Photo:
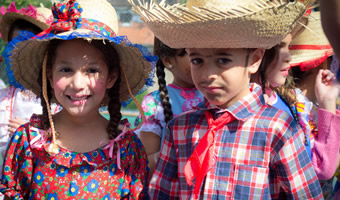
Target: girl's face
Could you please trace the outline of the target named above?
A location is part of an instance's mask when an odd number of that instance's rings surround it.
[[[290,34],[284,38],[279,45],[279,50],[276,61],[270,66],[267,69],[266,73],[266,77],[272,87],[278,87],[284,84],[288,75],[288,74],[290,67],[291,56],[289,52],[289,46],[292,40],[292,38]]]
[[[171,65],[172,63],[172,67],[173,68],[169,69],[172,73],[174,78],[174,82],[173,83],[178,86],[186,88],[191,88],[195,87],[191,76],[191,69],[188,55],[185,50],[178,50],[177,55],[173,57],[169,58]]]
[[[87,42],[81,39],[65,41],[58,46],[56,50],[56,57],[52,70],[52,74],[49,79],[54,92],[55,97],[65,110],[72,116],[83,116],[92,112],[98,112],[98,109],[105,95],[107,89],[112,87],[117,79],[118,73],[113,72],[110,78],[108,76],[109,72],[103,56],[99,50]]]
[[[203,94],[209,102],[222,108],[227,108],[248,94],[249,94],[249,87],[250,75],[256,72],[258,68],[264,53],[264,49],[257,49],[251,52],[246,49],[186,49],[190,58],[192,77],[196,86]]]

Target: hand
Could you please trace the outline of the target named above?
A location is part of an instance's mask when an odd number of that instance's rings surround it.
[[[337,85],[334,83],[335,77],[335,76],[330,70],[326,70],[320,69],[317,76],[316,75],[315,90],[316,97],[317,99],[319,104],[319,108],[322,108],[326,110],[335,114],[336,108],[336,97],[337,99],[339,93],[339,89]]]
[[[16,129],[20,127],[21,125],[26,123],[26,121],[16,117],[14,119],[10,119],[9,122],[8,127],[10,128],[8,129],[11,135],[11,136],[15,133]]]

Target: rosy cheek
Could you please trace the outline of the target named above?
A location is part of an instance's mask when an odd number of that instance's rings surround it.
[[[106,87],[106,81],[102,80],[95,80],[97,81],[92,80],[91,82],[90,80],[90,85],[93,91],[94,90],[96,92],[105,92],[107,88]]]
[[[54,80],[53,83],[53,87],[55,91],[59,91],[65,89],[67,87],[67,83],[64,79],[60,78],[58,80],[58,78]]]

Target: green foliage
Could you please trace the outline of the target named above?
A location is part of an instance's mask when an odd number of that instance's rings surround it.
[[[52,1],[50,0],[14,0],[16,5],[17,10],[18,9],[29,6],[30,4],[37,7],[40,7],[41,3],[44,7],[50,8],[52,5]],[[0,7],[3,6],[7,7],[13,0],[1,0],[0,3]]]

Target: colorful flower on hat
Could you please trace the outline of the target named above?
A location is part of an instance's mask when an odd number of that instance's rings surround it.
[[[51,27],[54,31],[55,35],[57,33],[68,31],[77,28],[81,22],[81,13],[83,10],[80,5],[75,1],[77,0],[70,0],[66,3],[55,3],[52,7],[52,12],[55,19],[51,26]]]

